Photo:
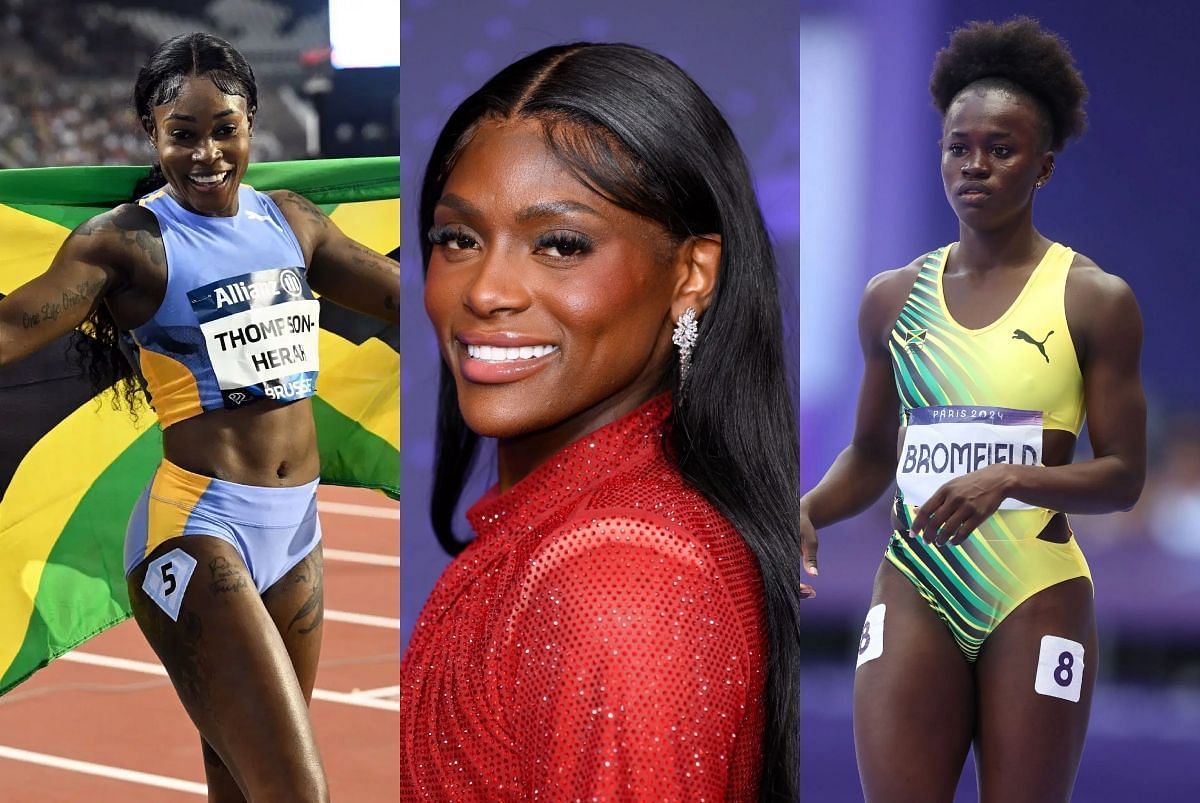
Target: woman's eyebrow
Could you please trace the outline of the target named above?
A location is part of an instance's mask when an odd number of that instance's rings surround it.
[[[516,216],[516,221],[522,223],[537,219],[575,213],[586,214],[602,218],[600,211],[584,203],[565,199],[535,203],[520,210]],[[437,205],[445,207],[469,217],[479,217],[483,215],[482,211],[468,200],[450,192],[439,199]]]
[[[526,207],[517,214],[516,218],[517,222],[526,222],[539,218],[550,217],[572,213],[579,213],[602,217],[599,211],[581,202],[568,200],[557,200],[538,203]]]
[[[464,198],[460,196],[450,193],[442,196],[437,203],[438,206],[443,206],[467,216],[477,217],[483,215],[480,210]]]

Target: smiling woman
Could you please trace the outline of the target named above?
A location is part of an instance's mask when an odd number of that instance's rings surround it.
[[[701,237],[675,247],[665,229],[654,221],[623,209],[586,186],[549,150],[540,121],[519,120],[483,124],[462,151],[434,212],[426,300],[450,370],[457,378],[459,408],[472,430],[506,440],[534,432],[553,449],[620,417],[650,397],[660,387],[671,346],[665,312],[676,305],[675,318],[688,306],[702,307],[714,282],[721,247],[717,236]],[[506,446],[500,450],[500,485],[506,490],[522,472],[511,463],[541,463],[547,455]]]
[[[660,56],[631,46],[575,44],[545,49],[505,69],[453,112],[426,168],[420,213],[426,269],[425,302],[443,357],[433,521],[443,546],[457,555],[424,608],[402,667],[402,787],[406,795],[434,799],[796,799],[797,608],[802,592],[795,535],[798,472],[795,420],[784,368],[774,260],[740,148],[710,100],[678,67]],[[499,483],[467,513],[476,535],[468,545],[458,540],[451,524],[482,435],[497,441]]]
[[[123,399],[132,409],[145,393],[163,430],[163,461],[130,514],[125,546],[125,569],[131,609],[201,736],[209,800],[225,803],[247,800],[323,801],[329,795],[306,706],[313,687],[321,641],[323,609],[321,532],[315,496],[320,470],[312,406],[319,369],[316,290],[333,302],[394,323],[399,282],[397,263],[348,239],[315,205],[289,191],[264,194],[240,183],[248,165],[257,94],[253,72],[239,52],[218,37],[196,32],[163,42],[137,76],[134,108],[158,159],[133,201],[82,223],[63,244],[47,271],[0,301],[0,363],[12,363],[80,327],[78,350],[98,392],[123,382]]]

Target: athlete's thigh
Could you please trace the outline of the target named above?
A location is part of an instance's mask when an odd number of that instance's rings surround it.
[[[306,701],[310,701],[318,665],[323,617],[322,559],[320,543],[308,555],[262,595],[262,599],[283,640]],[[202,747],[209,798],[212,803],[245,803],[243,797],[232,775],[216,751],[202,738]]]
[[[1098,660],[1092,588],[1088,578],[1075,578],[1040,591],[1011,612],[984,643],[977,665],[980,719],[977,734],[976,754],[983,803],[1050,803],[1069,801],[1085,738]]]
[[[974,722],[974,689],[971,669],[947,628],[907,579],[885,560],[877,573],[868,622],[875,626],[864,629],[854,687],[854,731],[860,774],[867,803],[938,803],[951,801],[971,742]]]
[[[285,645],[306,700],[310,700],[317,672],[323,632],[323,554],[319,541],[309,554],[266,591],[262,597],[268,612]]]
[[[286,649],[237,551],[228,542],[212,536],[190,535],[165,541],[127,578],[131,603],[137,622],[168,672],[184,706],[206,742],[216,751],[248,798],[256,792],[324,785],[304,698]],[[142,586],[148,573],[152,591],[165,605],[152,598]],[[167,611],[178,605],[176,617]]]

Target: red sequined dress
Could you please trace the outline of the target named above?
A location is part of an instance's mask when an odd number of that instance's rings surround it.
[[[499,801],[631,800],[748,801],[757,797],[764,722],[765,639],[763,591],[756,561],[729,521],[685,482],[663,451],[663,431],[671,406],[665,394],[570,445],[501,495],[494,487],[467,513],[477,537],[446,569],[426,603],[401,666],[401,795],[404,800]]]

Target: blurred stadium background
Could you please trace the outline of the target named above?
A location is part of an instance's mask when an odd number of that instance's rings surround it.
[[[385,66],[344,69],[331,68],[330,0],[124,0],[110,3],[81,0],[0,0],[0,167],[147,163],[152,153],[130,109],[131,87],[137,71],[158,44],[176,34],[202,30],[224,37],[240,49],[255,70],[260,94],[254,157],[257,161],[394,154],[396,150],[397,55]],[[396,51],[396,22],[387,25],[386,9],[390,4],[394,20],[397,0],[334,0],[336,22],[339,7],[374,35],[365,41],[358,32],[343,47],[364,46],[364,57],[346,52],[345,63],[360,63],[380,49],[367,47],[372,39]]]
[[[1200,779],[1193,766],[1200,749],[1200,369],[1194,322],[1197,299],[1193,235],[1200,206],[1189,191],[1187,136],[1200,122],[1189,88],[1200,71],[1200,11],[1188,0],[1040,3],[1005,0],[769,0],[733,5],[656,0],[622,10],[577,0],[402,1],[401,154],[407,216],[404,220],[404,475],[402,620],[406,637],[445,561],[426,519],[437,357],[423,309],[415,213],[421,174],[435,135],[454,106],[504,64],[545,45],[572,40],[628,41],[662,51],[690,72],[725,112],[747,152],[779,255],[792,323],[788,344],[797,365],[805,489],[814,484],[849,438],[861,364],[855,327],[858,299],[869,276],[957,238],[957,225],[942,193],[938,170],[939,121],[926,89],[933,58],[951,30],[968,20],[1031,14],[1067,39],[1091,89],[1089,132],[1060,156],[1054,182],[1039,195],[1036,223],[1044,234],[1073,246],[1131,283],[1145,317],[1144,378],[1150,404],[1150,474],[1143,498],[1130,513],[1073,517],[1073,524],[1094,573],[1102,651],[1095,663],[1100,681],[1075,799],[1105,803],[1148,795],[1167,800],[1200,799]],[[804,606],[806,666],[802,681],[804,801],[860,801],[849,716],[854,651],[886,537],[886,500],[874,510],[823,533],[818,597]],[[974,770],[968,765],[957,800],[974,800]],[[1089,454],[1085,436],[1077,456]]]

